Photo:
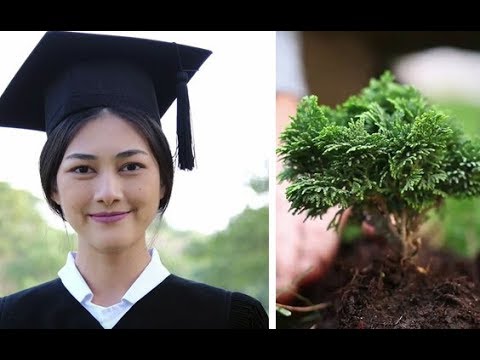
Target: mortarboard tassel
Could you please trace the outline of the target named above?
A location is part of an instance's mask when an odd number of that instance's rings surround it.
[[[182,68],[178,45],[176,46],[177,50],[179,65],[179,70],[177,73],[177,83],[176,87],[177,95],[177,137],[178,165],[181,170],[192,170],[194,166],[194,153],[191,128],[190,119],[190,109],[187,85],[188,79],[188,74]]]

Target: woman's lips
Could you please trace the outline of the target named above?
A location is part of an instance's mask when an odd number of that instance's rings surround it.
[[[111,223],[119,221],[125,218],[130,212],[117,212],[113,213],[103,213],[91,214],[89,215],[94,221],[102,223]]]

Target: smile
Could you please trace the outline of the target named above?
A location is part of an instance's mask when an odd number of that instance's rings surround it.
[[[130,211],[126,212],[121,212],[103,213],[91,214],[89,215],[94,221],[102,223],[111,223],[119,221],[125,218],[130,212]]]

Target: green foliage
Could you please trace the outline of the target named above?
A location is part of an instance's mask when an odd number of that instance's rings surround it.
[[[353,207],[353,213],[367,218],[378,232],[394,240],[403,240],[404,250],[411,245],[415,248],[418,241],[418,228],[426,219],[427,212],[441,204],[448,195],[462,199],[480,194],[480,143],[466,138],[452,120],[451,116],[432,105],[413,87],[396,83],[391,73],[387,72],[379,79],[371,79],[369,86],[334,109],[318,104],[315,96],[307,96],[299,103],[296,115],[280,137],[282,144],[277,150],[283,162],[284,170],[280,175],[280,180],[292,183],[287,189],[287,197],[294,213],[306,212],[307,218],[321,216],[332,206],[339,205],[341,209],[340,214],[349,207]],[[338,226],[339,217],[335,217],[332,226]]]
[[[186,254],[195,265],[192,269],[191,278],[200,280],[212,285],[246,293],[256,298],[268,309],[268,206],[257,209],[247,208],[240,214],[232,219],[226,229],[211,236],[208,240],[201,242],[193,242],[186,249]]]
[[[65,261],[65,250],[68,246],[65,234],[60,231],[51,229],[42,218],[36,209],[39,200],[27,192],[13,189],[6,183],[0,182],[0,229],[0,296],[55,278],[56,273]]]
[[[186,255],[189,247],[204,244],[208,242],[209,236],[191,231],[180,231],[169,226],[164,219],[156,219],[147,232],[147,241],[149,245],[153,245],[158,249],[161,259],[164,264],[171,272],[187,277],[191,277],[192,271],[200,264]]]
[[[268,192],[269,186],[268,177],[256,177],[251,179],[249,184],[252,189],[258,194],[262,194]]]

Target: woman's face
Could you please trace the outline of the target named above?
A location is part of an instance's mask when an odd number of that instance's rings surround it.
[[[88,122],[76,135],[67,148],[57,174],[57,190],[52,197],[55,202],[61,206],[65,218],[78,234],[80,251],[86,248],[101,252],[118,251],[136,245],[145,244],[145,231],[156,215],[160,200],[164,195],[164,188],[161,183],[158,165],[145,139],[126,121],[108,112],[102,112],[99,117]]]

